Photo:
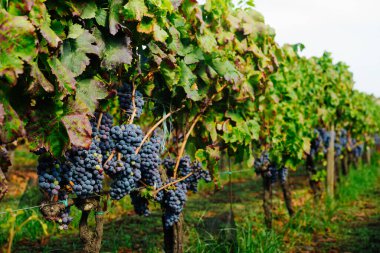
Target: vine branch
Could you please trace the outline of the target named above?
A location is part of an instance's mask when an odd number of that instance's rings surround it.
[[[135,154],[138,154],[141,149],[143,145],[152,134],[157,127],[161,124],[169,117],[173,114],[179,111],[185,107],[184,104],[183,106],[175,110],[170,112],[160,119],[147,133],[144,137],[141,143],[140,142],[140,146],[136,149]]]
[[[99,130],[101,124],[102,116],[103,118],[103,113],[102,111],[99,115],[98,121],[97,124],[97,130]]]
[[[199,113],[195,118],[193,121],[193,122],[185,136],[179,152],[176,160],[176,164],[174,168],[174,178],[176,178],[177,174],[177,172],[181,158],[183,155],[188,139],[189,138],[192,131],[199,120],[203,114],[204,113]]]
[[[116,152],[114,149],[111,154],[105,162],[104,165],[105,165],[110,161],[111,161],[114,156]]]
[[[227,87],[228,83],[226,83],[215,93],[211,96],[211,98],[206,101],[205,105],[197,115],[194,119],[190,128],[186,134],[183,141],[179,152],[176,160],[176,164],[174,168],[174,177],[175,179],[177,175],[177,171],[180,163],[181,158],[183,155],[188,139],[190,136],[190,135],[196,124],[207,109],[212,103],[216,96],[216,95],[222,91]]]
[[[192,175],[193,175],[193,172],[192,172],[187,175],[174,181],[163,186],[154,191],[153,195],[154,194],[155,195],[160,191],[165,189],[172,185],[176,184],[186,179]]]
[[[128,123],[131,124],[132,124],[136,115],[136,111],[137,111],[136,107],[135,98],[135,94],[136,90],[135,81],[137,77],[136,75],[133,79],[132,84],[132,103],[133,109],[131,117]]]

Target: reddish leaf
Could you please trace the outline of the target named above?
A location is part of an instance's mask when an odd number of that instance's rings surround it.
[[[85,114],[77,114],[75,115],[70,115],[64,116],[61,120],[65,127],[67,131],[70,141],[70,142],[73,146],[87,148],[91,145],[91,142],[92,128],[88,118]]]
[[[25,6],[25,10],[29,12],[30,12],[34,4],[34,0],[23,0],[23,2]]]

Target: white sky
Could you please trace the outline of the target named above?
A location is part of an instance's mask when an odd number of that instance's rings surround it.
[[[350,69],[354,74],[355,88],[368,93],[372,93],[380,98],[380,0],[255,0],[256,9],[263,14],[267,24],[271,26],[276,30],[277,38],[277,42],[281,45],[285,43],[303,43],[306,47],[302,54],[308,56],[321,56],[325,50],[331,52],[335,61],[343,61],[351,67]]]

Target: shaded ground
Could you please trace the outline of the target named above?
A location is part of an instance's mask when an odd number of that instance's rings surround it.
[[[341,238],[336,239],[334,238],[325,238],[315,237],[317,244],[315,248],[321,248],[329,252],[336,249],[336,252],[357,252],[376,253],[380,252],[380,183],[378,179],[376,189],[361,196],[360,200],[354,201],[347,205],[350,209],[346,208],[345,213],[339,213],[335,219],[339,219],[339,216],[348,216],[345,220],[339,222],[340,224],[339,230],[341,234]]]

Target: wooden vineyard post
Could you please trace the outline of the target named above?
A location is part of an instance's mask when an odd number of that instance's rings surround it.
[[[183,248],[184,242],[184,237],[183,224],[184,220],[182,212],[180,215],[179,221],[174,224],[173,226],[169,227],[165,227],[164,217],[162,217],[163,226],[164,232],[164,247],[165,253],[183,253],[184,251],[184,246]]]
[[[371,164],[371,148],[370,147],[366,145],[366,160],[367,164]]]
[[[334,195],[334,188],[335,178],[334,180],[335,172],[335,168],[334,170],[335,164],[335,156],[334,158],[335,149],[334,151],[335,135],[334,126],[332,126],[330,134],[330,139],[328,151],[327,156],[327,192],[328,196],[333,197]]]

